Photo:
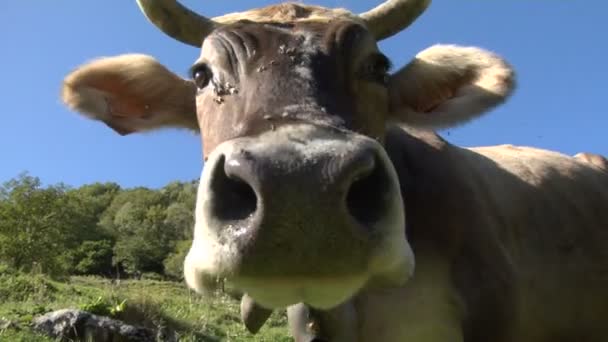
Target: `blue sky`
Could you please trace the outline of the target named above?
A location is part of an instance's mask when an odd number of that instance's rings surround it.
[[[107,0],[103,1],[59,0],[54,1],[20,0],[3,2],[0,6],[0,41],[3,47],[0,56],[2,119],[0,126],[0,181],[7,180],[26,170],[48,184],[63,182],[76,186],[97,181],[114,181],[126,187],[137,186],[160,187],[173,180],[190,180],[198,177],[202,168],[200,139],[193,134],[177,130],[171,130],[121,137],[102,124],[85,119],[63,107],[58,96],[62,79],[73,68],[93,58],[133,52],[151,54],[183,77],[199,52],[195,49],[171,40],[146,21],[133,0]],[[419,51],[435,43],[449,43],[480,46],[495,51],[507,59],[517,70],[519,87],[509,102],[473,123],[441,133],[452,143],[463,146],[487,145],[508,143],[552,149],[569,154],[586,151],[608,155],[608,113],[603,102],[608,95],[607,77],[608,35],[608,2],[600,0],[435,0],[427,11],[407,30],[382,42],[380,46],[399,68]],[[184,0],[185,5],[209,16],[270,4],[277,1],[247,0],[214,1]],[[316,4],[332,7],[345,7],[359,13],[378,4],[380,0],[316,0]]]

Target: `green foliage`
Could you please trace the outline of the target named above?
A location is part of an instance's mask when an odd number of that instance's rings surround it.
[[[80,305],[78,309],[85,311],[98,315],[116,317],[122,313],[125,312],[127,299],[123,299],[121,302],[117,302],[115,298],[109,300],[102,296],[98,296],[94,301],[85,303]]]
[[[107,302],[103,296],[99,296],[93,301],[84,303],[79,306],[79,309],[85,311],[89,312],[93,314],[105,316],[109,316],[110,314],[111,305]]]
[[[105,239],[104,240],[90,241],[84,241],[69,254],[73,264],[73,273],[82,275],[91,274],[108,275],[112,273],[112,268],[113,246],[112,241]]]
[[[42,188],[39,179],[22,173],[17,179],[5,183],[0,189],[0,254],[0,258],[11,267],[28,271],[39,271],[50,274],[57,275],[64,274],[66,270],[60,256],[66,248],[73,246],[73,238],[81,218],[78,212],[74,211],[70,202],[65,195],[66,187],[61,185]]]
[[[30,299],[37,299],[52,298],[52,297],[58,289],[51,282],[41,275],[35,275],[29,276],[19,273],[0,274],[0,302],[7,301],[24,301]]]
[[[124,312],[125,312],[126,306],[126,299],[124,300],[118,304],[113,305],[110,309],[110,315],[112,316],[116,316]]]
[[[121,272],[120,276],[148,273],[159,273],[158,279],[163,279],[166,266],[170,267],[171,277],[179,278],[182,270],[177,259],[185,257],[182,241],[191,241],[194,223],[194,210],[196,198],[197,182],[173,182],[158,190],[143,188],[123,189],[116,183],[96,183],[73,188],[60,184],[43,187],[39,179],[24,173],[0,186],[0,259],[6,267],[27,272],[37,272],[56,276],[93,274],[109,276]]]
[[[156,272],[163,273],[163,261],[173,251],[176,241],[191,235],[194,224],[193,220],[195,188],[185,184],[182,190],[178,192],[178,183],[172,183],[169,188],[158,191],[143,188],[139,188],[123,191],[116,196],[101,218],[100,224],[115,237],[117,242],[114,248],[114,263],[119,265],[129,273]],[[178,202],[181,198],[188,203]]]
[[[165,211],[161,204],[151,201],[147,202],[145,197],[136,197],[124,204],[117,213],[114,222],[116,231],[120,233],[122,238],[118,240],[115,249],[115,262],[121,263],[128,272],[162,272],[162,260],[171,251],[173,238],[171,233],[164,225]]]
[[[7,275],[14,274],[15,272],[15,271],[11,266],[6,263],[0,262],[0,275]]]

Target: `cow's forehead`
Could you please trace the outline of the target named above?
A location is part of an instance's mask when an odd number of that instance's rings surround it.
[[[262,22],[256,22],[244,20],[220,27],[208,36],[203,43],[201,54],[216,44],[212,42],[219,37],[226,39],[236,33],[238,44],[260,46],[283,46],[284,42],[293,41],[296,45],[293,49],[311,52],[318,50],[328,51],[336,48],[340,49],[359,44],[365,44],[375,47],[376,43],[372,36],[364,26],[347,18],[341,18],[327,22],[311,21],[277,22],[270,21]],[[282,53],[278,50],[274,52]]]
[[[240,30],[248,26],[255,27],[254,31],[261,37],[272,39],[272,33],[277,34],[279,30],[288,35],[298,34],[301,38],[301,34],[311,33],[319,37],[325,36],[339,26],[358,26],[363,31],[367,31],[366,24],[360,17],[345,9],[339,8],[332,9],[318,6],[308,5],[293,3],[284,3],[254,9],[242,12],[232,13],[218,17],[213,18],[214,21],[222,24],[215,33],[223,31]],[[375,41],[370,33],[368,38],[370,38]],[[255,24],[262,24],[263,26]]]
[[[212,18],[214,21],[223,24],[229,24],[244,20],[248,21],[259,22],[298,23],[299,22],[329,22],[338,19],[348,19],[356,22],[365,25],[364,21],[360,17],[345,9],[341,8],[327,8],[318,6],[293,3],[284,3],[253,9],[242,12],[232,13]]]
[[[377,125],[369,122],[380,117],[362,111],[357,113],[352,74],[354,65],[365,56],[378,50],[375,40],[365,27],[349,19],[340,18],[327,23],[312,21],[289,23],[240,21],[217,29],[205,39],[200,57],[194,65],[204,65],[211,68],[218,84],[230,83],[236,90],[235,95],[226,95],[219,102],[214,88],[200,93],[197,104],[205,155],[209,153],[222,142],[240,137],[258,134],[262,131],[293,122],[305,122],[317,125],[371,133],[375,136],[379,136]],[[367,102],[374,102],[374,93],[368,93]]]

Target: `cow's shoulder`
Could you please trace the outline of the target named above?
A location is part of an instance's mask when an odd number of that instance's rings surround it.
[[[462,148],[452,145],[435,133],[394,126],[387,133],[386,147],[399,176],[406,205],[416,206],[417,212],[407,211],[409,216],[424,215],[426,221],[435,212],[451,213],[453,229],[460,230],[465,222],[471,225],[471,218],[481,221],[490,221],[490,225],[530,226],[532,220],[544,227],[548,226],[545,222],[554,221],[562,225],[577,222],[579,227],[584,221],[588,225],[596,225],[599,219],[605,220],[608,210],[608,173],[597,167],[603,160],[569,156],[561,153],[532,147],[508,145]],[[465,213],[469,219],[461,216],[459,212]]]
[[[588,169],[590,165],[601,166],[605,162],[605,158],[596,154],[586,153],[580,153],[572,157],[563,153],[532,147],[506,144],[502,145],[469,148],[469,150],[482,155],[492,160],[498,164],[503,168],[517,175],[523,179],[527,179],[531,172],[535,174],[537,178],[545,176],[546,173],[570,174],[571,178],[576,178],[579,174],[590,173],[595,173],[595,168]],[[586,162],[581,165],[581,161]]]
[[[602,167],[602,160],[595,155],[590,159],[586,156],[572,157],[563,153],[525,146],[499,145],[498,146],[478,147],[467,149],[475,155],[477,160],[468,164],[471,169],[479,169],[481,164],[479,161],[483,159],[490,161],[493,167],[483,169],[479,179],[484,181],[484,186],[493,190],[495,196],[505,196],[504,206],[527,202],[515,201],[525,195],[527,199],[543,198],[543,202],[551,203],[555,207],[562,207],[565,213],[571,212],[565,208],[584,210],[577,207],[598,201],[602,205],[606,206],[608,198],[608,175]]]

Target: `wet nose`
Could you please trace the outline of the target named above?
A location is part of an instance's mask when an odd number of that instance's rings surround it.
[[[213,165],[206,166],[213,168],[213,180],[210,184],[214,199],[211,203],[210,213],[214,221],[234,224],[239,221],[248,220],[256,216],[270,216],[263,211],[279,213],[288,203],[290,207],[297,203],[302,203],[302,209],[314,207],[314,203],[328,202],[335,210],[335,214],[348,215],[346,219],[355,221],[363,227],[371,230],[374,223],[380,219],[385,211],[386,202],[384,196],[389,182],[387,173],[376,149],[370,146],[363,146],[346,153],[319,155],[309,159],[301,158],[287,149],[268,156],[244,148],[221,155]],[[255,230],[255,226],[246,228]]]

